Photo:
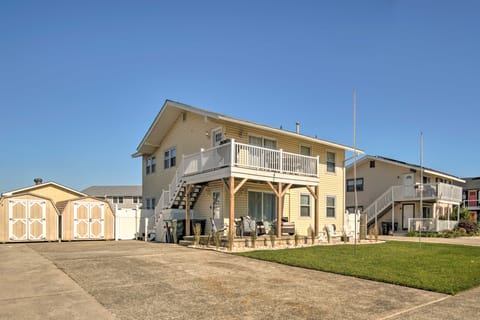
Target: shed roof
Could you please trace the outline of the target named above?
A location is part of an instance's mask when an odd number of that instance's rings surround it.
[[[42,188],[49,186],[54,186],[58,188],[66,190],[75,194],[78,196],[82,197],[87,196],[87,194],[65,186],[52,181],[51,181],[43,183],[37,184],[31,186],[18,189],[2,193],[2,196],[6,196],[18,194],[28,193],[34,190]]]

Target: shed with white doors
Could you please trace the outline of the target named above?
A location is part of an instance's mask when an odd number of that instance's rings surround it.
[[[114,239],[114,216],[113,211],[107,201],[101,200],[91,197],[86,197],[82,198],[75,198],[57,203],[57,207],[60,211],[61,231],[61,237],[62,241],[81,240],[109,240]]]
[[[5,196],[0,198],[0,242],[18,242],[41,241],[58,241],[59,231],[58,219],[59,215],[57,209],[50,199],[31,194],[25,194],[21,195]]]

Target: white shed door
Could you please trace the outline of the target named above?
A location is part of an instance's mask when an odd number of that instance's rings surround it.
[[[9,206],[8,210],[9,214],[9,236],[10,240],[46,240],[46,201],[41,200],[13,199],[9,201]]]
[[[104,239],[104,214],[105,210],[103,203],[93,202],[74,202],[74,239]]]

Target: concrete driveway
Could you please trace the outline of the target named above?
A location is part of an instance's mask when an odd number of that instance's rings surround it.
[[[480,293],[480,287],[453,297],[447,295],[315,271],[291,267],[210,251],[190,249],[174,245],[133,241],[109,242],[95,242],[12,244],[0,245],[0,319],[433,319],[465,319],[465,309],[470,314],[480,314],[480,306],[475,302]]]

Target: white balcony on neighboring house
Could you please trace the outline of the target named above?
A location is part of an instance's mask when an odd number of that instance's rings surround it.
[[[403,185],[391,187],[364,210],[367,214],[367,222],[370,223],[376,218],[380,217],[387,210],[391,208],[394,202],[413,201],[420,201],[420,199],[426,202],[441,202],[459,205],[462,201],[462,188],[451,184],[439,183],[433,183],[429,184]]]
[[[308,185],[313,186],[319,184],[319,158],[286,152],[282,150],[276,150],[240,143],[233,140],[229,140],[218,146],[193,154],[184,156],[179,168],[180,174],[186,182],[193,184],[215,180],[232,176],[240,178],[246,178],[259,181],[264,181],[290,183],[297,185]]]
[[[472,198],[474,199],[463,200],[463,204],[466,209],[469,210],[480,210],[480,199],[478,198]]]

